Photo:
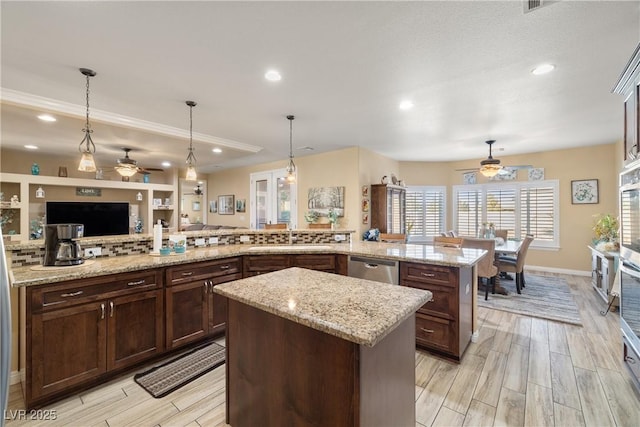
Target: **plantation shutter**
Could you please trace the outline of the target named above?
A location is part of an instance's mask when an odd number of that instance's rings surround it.
[[[486,216],[487,222],[494,224],[495,229],[508,230],[508,236],[515,236],[516,214],[516,188],[502,188],[489,188],[486,192],[486,206],[487,214]]]
[[[444,230],[445,224],[445,189],[440,187],[408,187],[406,194],[406,222],[409,236],[421,240],[429,236],[438,235]]]
[[[477,236],[477,231],[482,221],[482,196],[480,188],[474,189],[460,189],[456,195],[456,224],[459,235],[464,236]]]
[[[521,234],[523,238],[525,234],[534,234],[536,241],[554,241],[556,234],[555,212],[556,210],[554,193],[554,188],[550,186],[533,187],[533,186],[520,189],[520,201],[521,205],[520,222]]]

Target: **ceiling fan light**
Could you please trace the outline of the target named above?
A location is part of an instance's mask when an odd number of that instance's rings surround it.
[[[493,177],[499,173],[502,168],[503,167],[498,164],[483,164],[479,170],[479,171],[482,175],[489,178]]]
[[[94,158],[92,153],[88,151],[84,151],[79,162],[78,171],[85,172],[96,172],[96,166]]]
[[[126,177],[130,177],[136,174],[138,170],[136,165],[128,163],[124,163],[115,167],[115,170],[122,176]]]
[[[196,181],[197,179],[197,173],[195,167],[196,166],[190,165],[187,168],[185,177],[186,181]]]

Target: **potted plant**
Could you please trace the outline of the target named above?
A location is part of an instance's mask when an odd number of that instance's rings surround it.
[[[330,208],[328,213],[328,217],[329,223],[331,224],[331,228],[333,231],[336,227],[338,218],[338,214],[337,211],[332,208]]]
[[[606,251],[613,251],[618,250],[619,246],[618,238],[619,236],[619,222],[617,218],[611,214],[598,214],[595,218],[593,229],[595,236],[593,241],[597,250]]]

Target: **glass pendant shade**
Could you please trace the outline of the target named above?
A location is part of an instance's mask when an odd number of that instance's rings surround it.
[[[191,165],[187,167],[186,175],[185,179],[188,181],[196,181],[197,179],[197,173],[195,167],[196,166]]]
[[[96,172],[96,166],[95,161],[93,155],[90,151],[83,151],[82,154],[81,159],[79,163],[78,170],[82,172]]]

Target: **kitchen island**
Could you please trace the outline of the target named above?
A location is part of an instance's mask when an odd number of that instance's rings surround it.
[[[316,425],[347,426],[415,426],[415,311],[431,298],[431,292],[380,283],[299,268],[291,268],[222,284],[215,287],[215,292],[228,298],[227,324],[226,403],[226,422],[236,427],[249,426]]]

